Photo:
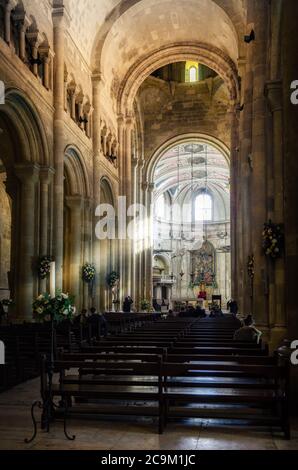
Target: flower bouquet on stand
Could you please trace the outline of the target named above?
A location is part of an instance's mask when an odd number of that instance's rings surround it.
[[[151,303],[147,300],[145,299],[140,302],[140,307],[143,313],[144,312],[149,313],[151,308]]]
[[[33,316],[37,322],[50,322],[51,327],[50,332],[51,336],[50,353],[47,358],[46,364],[47,384],[46,389],[48,390],[43,395],[43,402],[37,401],[32,405],[31,414],[33,422],[34,428],[33,436],[29,439],[24,439],[27,444],[31,443],[36,438],[37,432],[37,424],[34,415],[34,408],[39,407],[42,411],[42,419],[41,417],[42,428],[49,432],[50,428],[50,424],[53,420],[54,409],[58,406],[53,402],[52,391],[52,386],[54,370],[55,352],[54,342],[55,334],[55,327],[60,323],[66,320],[71,320],[75,314],[76,310],[74,305],[73,298],[66,294],[59,291],[54,298],[48,293],[40,295],[33,303]],[[74,440],[74,436],[70,437],[67,433],[66,428],[66,420],[64,423],[64,432],[67,439]],[[65,399],[63,405],[65,409],[65,421],[68,404]]]

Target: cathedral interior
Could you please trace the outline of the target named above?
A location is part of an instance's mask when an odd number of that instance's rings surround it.
[[[0,300],[11,299],[8,314],[1,319],[0,337],[6,345],[12,336],[7,328],[33,329],[32,304],[42,293],[63,292],[72,296],[76,312],[93,308],[114,318],[122,312],[122,304],[129,295],[133,300],[133,314],[160,314],[195,305],[203,290],[206,309],[214,299],[219,299],[224,312],[230,299],[236,300],[241,315],[252,315],[271,359],[277,349],[298,339],[297,284],[298,250],[298,172],[297,107],[291,99],[292,84],[298,77],[297,35],[298,1],[286,0],[0,0],[0,168]],[[272,432],[255,437],[253,431],[211,428],[207,417],[199,429],[178,427],[159,437],[150,428],[134,427],[134,422],[73,422],[79,438],[74,443],[64,443],[67,448],[99,449],[98,439],[105,449],[130,449],[132,439],[138,448],[175,449],[298,449],[298,426],[294,419],[291,441],[284,441]],[[39,378],[33,374],[30,382],[15,379],[15,388],[4,387],[0,397],[0,448],[24,448],[23,434],[30,434],[30,404],[38,395]],[[293,366],[289,394],[291,417],[297,414],[298,371]],[[59,427],[53,431],[53,440],[40,436],[30,448],[59,449]],[[91,282],[87,282],[81,272],[84,266],[94,270]],[[43,259],[49,272],[40,276],[40,264]],[[99,229],[104,226],[105,234],[112,227],[112,236],[99,236]],[[105,438],[98,438],[106,425]]]

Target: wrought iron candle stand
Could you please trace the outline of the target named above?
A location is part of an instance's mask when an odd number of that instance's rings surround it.
[[[34,428],[32,437],[23,441],[27,444],[31,444],[37,437],[37,421],[35,417],[35,410],[38,409],[42,410],[41,419],[41,429],[49,433],[51,424],[54,420],[54,410],[64,407],[64,434],[67,439],[71,441],[75,440],[77,436],[70,436],[67,432],[66,421],[67,417],[68,405],[67,399],[62,399],[58,406],[56,403],[54,403],[52,394],[53,380],[55,369],[55,330],[54,321],[52,317],[51,322],[51,343],[50,360],[46,362],[46,371],[48,385],[47,390],[41,390],[42,396],[42,401],[38,400],[33,403],[31,407],[31,416]]]

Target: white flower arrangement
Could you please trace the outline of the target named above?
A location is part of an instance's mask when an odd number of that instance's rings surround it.
[[[33,303],[33,313],[35,318],[39,321],[47,321],[52,320],[58,323],[66,319],[71,320],[75,314],[76,309],[73,303],[73,299],[68,294],[62,293],[57,294],[55,297],[51,297],[51,295],[46,293],[39,296],[37,298]]]

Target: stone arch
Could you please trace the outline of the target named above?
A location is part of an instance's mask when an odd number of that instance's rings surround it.
[[[90,185],[88,177],[87,170],[84,160],[81,155],[78,149],[70,144],[65,150],[65,174],[66,178],[65,182],[67,191],[65,192],[69,195],[80,195],[86,198],[90,197]]]
[[[102,51],[107,37],[111,29],[117,20],[136,5],[142,1],[140,0],[123,0],[109,13],[96,35],[91,53],[91,68],[94,70],[100,70]],[[212,0],[214,4],[218,5],[229,18],[233,24],[238,41],[240,51],[239,56],[242,56],[244,48],[243,41],[243,36],[245,32],[246,13],[247,15],[246,6],[246,0]]]
[[[139,59],[127,73],[118,91],[117,102],[117,111],[120,116],[133,113],[133,103],[138,90],[146,78],[154,71],[170,63],[185,61],[190,60],[197,61],[207,66],[217,72],[225,82],[229,92],[231,102],[236,103],[239,99],[239,95],[240,87],[237,68],[233,61],[223,52],[215,47],[202,43],[185,43],[181,44],[175,44],[161,48],[144,58]]]
[[[44,127],[42,121],[36,108],[29,98],[20,90],[16,88],[7,88],[5,96],[5,104],[1,106],[0,112],[9,130],[15,129],[19,140],[19,145],[15,148],[14,159],[10,162],[5,162],[8,167],[18,163],[27,162],[35,163],[44,166],[52,166],[52,157],[49,151],[49,147]]]
[[[161,254],[157,254],[155,255],[154,256],[154,261],[156,261],[160,260],[162,263],[166,271],[167,271],[166,274],[169,274],[170,272],[171,262],[169,257],[165,255]]]
[[[116,263],[116,240],[111,240],[107,238],[100,241],[100,262],[99,285],[99,304],[100,310],[104,311],[109,310],[112,306],[112,293],[107,285],[107,277],[112,271],[117,270]],[[115,197],[112,184],[110,180],[107,176],[103,176],[100,181],[100,204],[110,204],[114,209],[116,214],[115,203]],[[116,221],[115,221],[115,229],[117,232]]]
[[[64,237],[63,286],[66,291],[74,295],[77,308],[88,307],[88,293],[86,287],[83,283],[81,276],[81,268],[84,262],[90,262],[91,258],[88,247],[91,235],[89,231],[91,216],[91,207],[90,203],[91,191],[88,175],[84,160],[79,150],[74,145],[70,145],[65,149],[64,168]]]
[[[36,259],[39,254],[39,237],[42,231],[48,233],[48,226],[43,227],[39,214],[40,208],[41,188],[38,183],[41,176],[41,169],[49,170],[52,160],[45,131],[37,110],[33,104],[21,90],[11,87],[6,90],[5,103],[0,110],[0,127],[1,131],[0,148],[0,156],[6,176],[5,189],[11,200],[11,253],[10,292],[15,301],[14,308],[16,318],[32,320],[32,301],[34,296],[39,288],[39,281],[34,273]]]
[[[170,148],[182,143],[197,141],[211,145],[221,152],[225,157],[228,164],[230,164],[230,151],[228,147],[219,139],[209,135],[201,133],[190,133],[188,134],[179,135],[169,140],[168,140],[159,147],[146,162],[144,170],[144,179],[150,183],[150,184],[154,184],[154,173],[159,160],[166,151]]]
[[[101,179],[100,183],[101,189],[101,196],[103,196],[104,196],[103,200],[102,197],[100,199],[101,203],[107,203],[112,204],[114,208],[115,206],[115,200],[113,190],[113,186],[110,180],[107,176],[103,176]]]

